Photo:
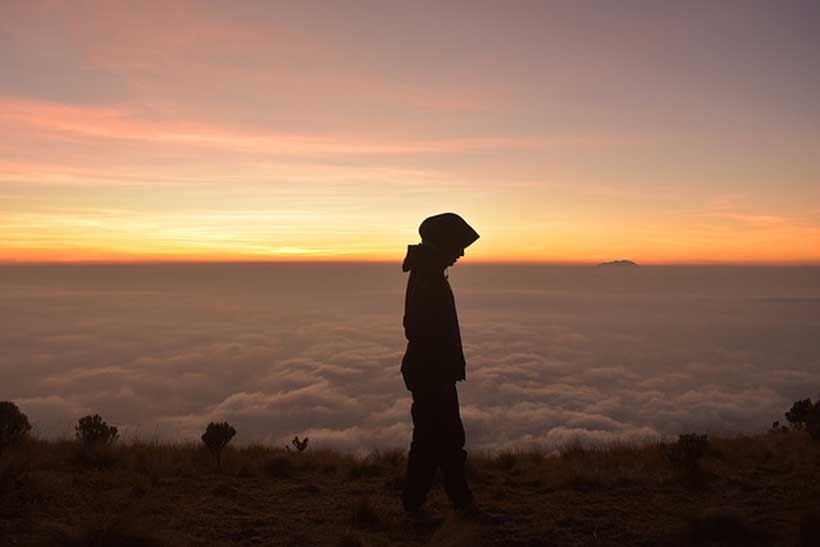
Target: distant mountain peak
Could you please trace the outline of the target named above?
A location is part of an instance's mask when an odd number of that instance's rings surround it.
[[[608,267],[612,266],[621,267],[636,267],[639,265],[633,261],[624,259],[620,259],[612,261],[604,262],[597,265],[600,267]]]

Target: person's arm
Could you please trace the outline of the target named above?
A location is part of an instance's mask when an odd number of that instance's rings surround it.
[[[417,279],[408,289],[404,320],[405,334],[408,340],[424,347],[435,347],[438,341],[446,338],[446,328],[445,317],[442,311],[442,306],[445,296],[440,286],[431,280]]]

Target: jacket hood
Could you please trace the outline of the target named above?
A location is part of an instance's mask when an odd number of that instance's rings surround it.
[[[415,245],[408,245],[407,253],[402,265],[402,271],[407,272],[412,270],[433,272],[438,271],[443,271],[444,267],[443,259],[437,251],[428,245],[421,244]]]
[[[441,249],[456,250],[466,248],[479,238],[478,233],[460,216],[454,213],[443,213],[426,218],[419,227],[419,233],[423,241]]]

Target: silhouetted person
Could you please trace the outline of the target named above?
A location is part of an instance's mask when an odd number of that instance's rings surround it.
[[[401,370],[406,387],[412,394],[413,435],[408,459],[406,483],[402,498],[404,508],[412,518],[422,515],[421,508],[430,489],[437,469],[442,469],[445,491],[457,511],[467,514],[477,511],[465,475],[465,434],[459,410],[456,382],[465,379],[465,364],[455,303],[445,270],[464,255],[464,249],[480,237],[458,214],[446,213],[424,219],[419,229],[422,240],[420,245],[409,245],[402,269],[410,272],[407,287],[403,322],[408,345],[402,361]]]

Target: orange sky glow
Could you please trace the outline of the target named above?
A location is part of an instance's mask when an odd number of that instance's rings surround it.
[[[483,237],[467,252],[467,261],[592,263],[626,257],[644,263],[820,264],[820,32],[820,8],[813,2],[699,5],[551,2],[491,3],[173,2],[159,10],[147,3],[11,1],[0,10],[0,262],[279,260],[400,260],[423,218],[446,210],[461,213]]]

